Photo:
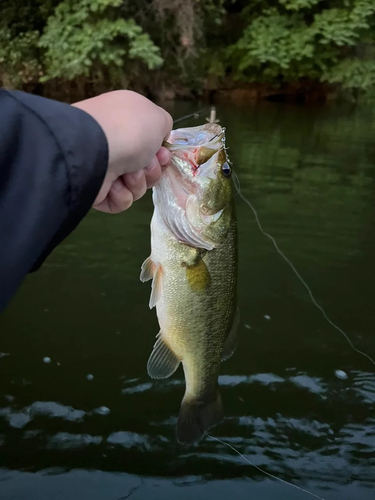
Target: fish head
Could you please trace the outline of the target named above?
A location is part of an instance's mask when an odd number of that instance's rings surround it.
[[[225,149],[225,130],[218,124],[210,123],[202,126],[173,130],[166,145],[170,151],[172,156],[171,166],[164,171],[161,182],[154,190],[162,195],[154,197],[154,203],[159,204],[161,213],[165,221],[179,241],[193,246],[211,250],[224,242],[228,233],[233,214],[233,196],[231,176],[231,167]],[[160,192],[164,190],[164,196]]]

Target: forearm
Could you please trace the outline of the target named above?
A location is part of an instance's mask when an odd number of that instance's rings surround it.
[[[0,311],[24,277],[31,269],[39,266],[56,245],[62,241],[78,224],[90,208],[101,187],[107,169],[108,159],[108,148],[104,133],[95,120],[84,112],[68,105],[18,92],[0,91]]]

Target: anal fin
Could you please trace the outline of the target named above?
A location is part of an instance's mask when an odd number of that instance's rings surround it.
[[[147,370],[150,377],[156,379],[160,379],[167,378],[173,374],[177,369],[180,363],[180,361],[169,347],[165,342],[162,336],[162,332],[158,332],[157,339],[150,356],[147,365]]]
[[[221,361],[224,361],[230,358],[234,353],[236,349],[237,345],[237,332],[240,318],[238,306],[236,309],[232,326],[224,343],[224,344],[221,356]]]

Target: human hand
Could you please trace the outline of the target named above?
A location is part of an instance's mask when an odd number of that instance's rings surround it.
[[[107,138],[109,154],[109,160],[107,172],[101,188],[93,206],[98,210],[110,213],[118,213],[130,207],[132,203],[144,195],[147,189],[156,184],[160,178],[162,169],[169,165],[170,159],[170,153],[166,148],[161,147],[163,140],[167,139],[172,128],[172,118],[167,112],[141,95],[131,91],[124,90],[111,92],[73,104],[91,115],[101,126]]]

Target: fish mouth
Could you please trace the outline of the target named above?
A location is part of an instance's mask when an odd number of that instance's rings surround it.
[[[207,213],[201,213],[201,195],[210,184],[211,179],[215,180],[220,170],[220,163],[225,152],[225,129],[217,124],[209,123],[201,126],[184,129],[179,129],[172,131],[168,140],[164,145],[171,151],[172,159],[170,167],[164,171],[158,185],[154,187],[155,197],[155,203],[164,208],[161,212],[164,221],[171,231],[180,242],[207,250],[212,250],[217,244],[204,234],[206,227],[216,222],[224,212],[224,208],[213,214]]]
[[[181,182],[190,184],[194,184],[197,176],[205,175],[202,171],[210,171],[213,169],[207,167],[211,164],[210,159],[215,160],[218,154],[221,150],[225,150],[225,129],[215,123],[210,123],[196,127],[181,129],[177,129],[172,131],[167,141],[163,143],[170,151],[172,155],[172,163],[182,176]],[[209,177],[215,177],[211,171]],[[192,185],[188,187],[191,189]]]
[[[203,125],[195,127],[175,129],[171,133],[168,139],[164,144],[170,151],[172,156],[171,167],[163,172],[163,177],[168,177],[177,202],[181,209],[185,210],[187,200],[189,196],[198,194],[205,182],[205,178],[210,179],[216,179],[218,172],[218,160],[224,152],[225,157],[225,128],[216,123],[208,123]]]
[[[164,141],[163,145],[172,151],[188,148],[194,148],[204,146],[210,147],[211,144],[221,140],[225,131],[221,126],[215,123],[209,123],[204,125],[195,127],[177,129],[172,131],[167,141]]]

